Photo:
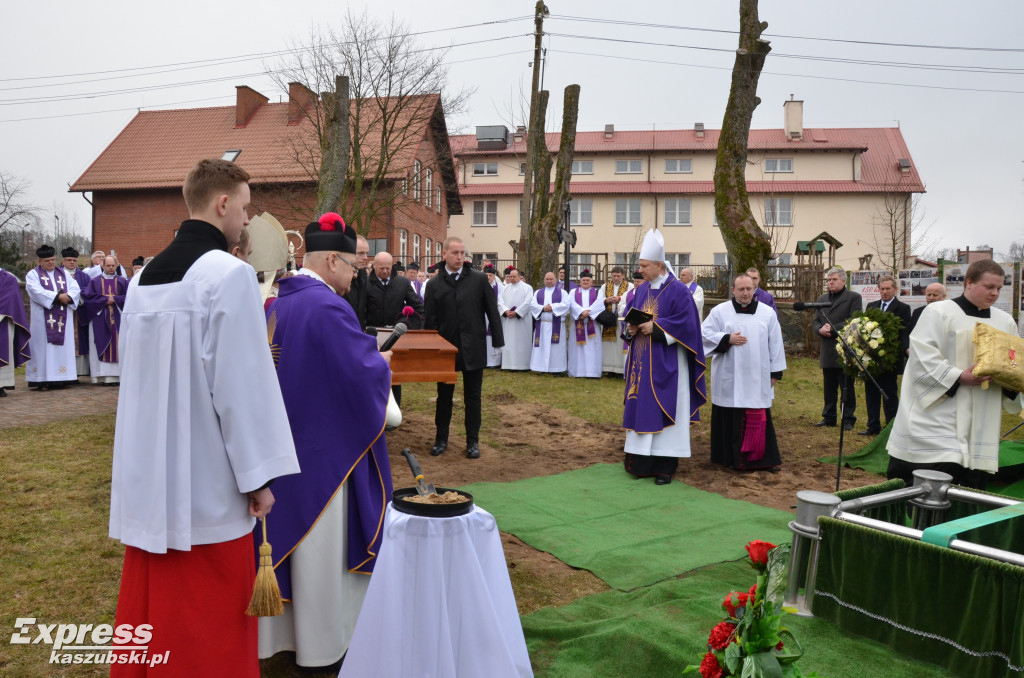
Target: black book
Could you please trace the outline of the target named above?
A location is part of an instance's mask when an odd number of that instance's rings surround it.
[[[638,326],[653,319],[653,315],[643,311],[635,307],[631,307],[624,319],[626,323]]]

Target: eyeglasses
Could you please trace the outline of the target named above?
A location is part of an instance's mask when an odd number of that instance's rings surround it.
[[[350,266],[353,270],[357,269],[357,265],[354,261],[350,261],[347,259],[337,254],[335,254],[336,258],[343,261]]]

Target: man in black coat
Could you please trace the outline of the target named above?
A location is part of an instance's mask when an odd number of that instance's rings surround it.
[[[884,400],[878,388],[869,380],[865,380],[865,401],[868,417],[867,428],[858,434],[868,436],[877,435],[881,430],[880,411],[883,407],[887,424],[895,418],[898,407],[897,375],[903,372],[904,360],[909,343],[908,341],[911,318],[910,306],[900,301],[896,296],[897,290],[895,278],[887,273],[879,277],[878,286],[881,299],[868,304],[867,309],[876,308],[888,313],[892,313],[901,319],[902,325],[899,336],[901,349],[899,359],[895,367],[890,371],[874,375],[878,385],[887,396]]]
[[[837,268],[830,268],[826,275],[829,292],[817,298],[819,303],[829,303],[828,307],[817,311],[812,326],[813,330],[820,335],[820,365],[823,373],[824,389],[824,405],[822,413],[823,418],[816,426],[835,426],[837,422],[837,410],[838,392],[844,391],[842,424],[846,430],[852,430],[855,423],[856,396],[853,379],[844,375],[836,350],[838,332],[852,314],[862,310],[862,297],[846,288],[847,277],[844,270]]]
[[[426,287],[425,310],[425,329],[437,329],[438,334],[459,349],[456,359],[456,370],[462,372],[464,391],[466,437],[467,443],[466,456],[471,459],[479,458],[479,432],[481,424],[481,397],[483,373],[487,363],[485,318],[489,319],[492,335],[492,344],[496,349],[505,346],[496,299],[485,274],[473,269],[469,263],[464,262],[465,246],[462,240],[451,236],[444,242],[443,263],[436,277]],[[452,414],[453,384],[437,383],[437,398],[435,414],[436,437],[430,453],[436,457],[447,450],[449,428]]]
[[[344,297],[352,306],[358,319],[360,329],[365,329],[367,322],[366,304],[367,298],[368,276],[366,269],[369,252],[369,243],[363,236],[357,236],[356,263],[357,275],[353,280],[349,291]]]
[[[373,273],[369,275],[366,291],[366,324],[375,327],[394,326],[397,322],[404,321],[409,329],[420,329],[424,310],[423,303],[406,277],[402,275],[392,274],[392,256],[386,252],[380,252],[374,257]],[[405,306],[411,306],[415,313],[406,320],[401,313]]]

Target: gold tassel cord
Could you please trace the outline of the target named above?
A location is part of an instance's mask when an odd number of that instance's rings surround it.
[[[284,608],[279,586],[273,566],[272,553],[272,548],[267,539],[266,517],[261,519],[262,527],[262,543],[260,547],[260,561],[255,580],[252,597],[246,613],[250,616],[263,617],[277,616],[283,614]]]

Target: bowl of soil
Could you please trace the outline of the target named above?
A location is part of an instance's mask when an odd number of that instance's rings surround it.
[[[408,514],[426,517],[453,517],[467,514],[473,509],[474,503],[473,496],[469,493],[451,488],[436,488],[436,494],[420,496],[415,487],[393,490],[392,500],[395,509]]]

